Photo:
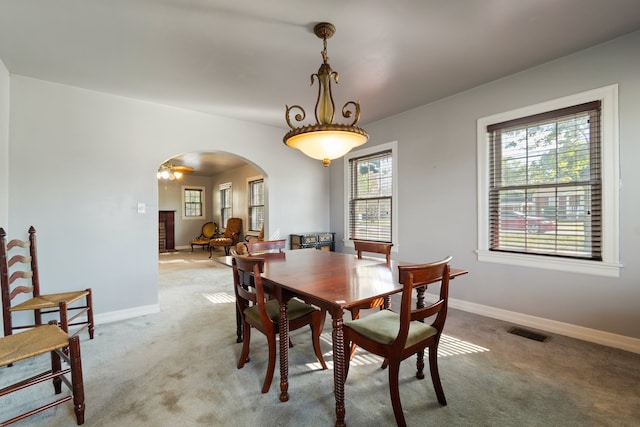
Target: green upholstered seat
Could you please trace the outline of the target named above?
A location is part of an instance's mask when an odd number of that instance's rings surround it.
[[[396,313],[389,310],[380,310],[360,319],[351,321],[345,322],[350,328],[374,341],[384,344],[391,344],[396,338],[398,334],[400,326],[400,316]],[[437,329],[429,325],[416,321],[410,323],[406,346],[408,347],[414,344],[438,333]]]

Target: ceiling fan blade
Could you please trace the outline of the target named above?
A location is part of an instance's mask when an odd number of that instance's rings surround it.
[[[175,171],[185,173],[190,173],[194,172],[194,168],[193,168],[189,166],[174,166],[171,168]]]

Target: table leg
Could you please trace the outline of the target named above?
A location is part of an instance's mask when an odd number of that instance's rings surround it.
[[[343,311],[341,309],[332,313],[333,327],[332,336],[334,371],[334,391],[336,403],[336,418],[335,427],[345,427],[346,425],[344,420],[345,416],[344,393],[345,372],[346,370],[344,352],[343,317]]]
[[[283,299],[280,302],[279,329],[279,336],[280,340],[279,344],[280,358],[280,385],[281,393],[279,398],[281,402],[285,402],[289,400],[288,389],[288,362],[289,336],[287,308],[287,301]]]

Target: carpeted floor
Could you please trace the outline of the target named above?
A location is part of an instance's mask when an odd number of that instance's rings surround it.
[[[160,254],[160,313],[130,320],[96,326],[96,339],[89,341],[85,334],[81,342],[86,399],[86,426],[330,426],[334,424],[333,372],[319,370],[312,349],[308,329],[292,332],[294,347],[290,352],[290,402],[279,403],[279,376],[277,368],[270,393],[262,395],[260,390],[266,366],[266,342],[261,334],[253,333],[251,360],[242,370],[235,369],[241,346],[235,342],[235,320],[231,271],[210,261],[205,251]],[[507,333],[510,324],[451,309],[439,355],[440,372],[448,406],[438,405],[429,377],[423,381],[416,380],[414,358],[404,362],[400,379],[401,397],[408,425],[485,426],[637,426],[640,422],[640,355],[554,335],[543,343]],[[346,421],[349,426],[396,425],[388,394],[387,371],[379,368],[380,360],[360,350],[351,367],[346,387]],[[38,401],[51,396],[52,386],[48,382],[28,391],[0,398],[0,419],[6,419],[30,400]],[[69,402],[22,421],[15,426],[71,426],[76,424]],[[48,356],[0,368],[0,386],[29,371],[44,368],[48,363]],[[331,321],[327,320],[322,343],[326,359],[331,369]],[[455,283],[474,280],[471,275]]]

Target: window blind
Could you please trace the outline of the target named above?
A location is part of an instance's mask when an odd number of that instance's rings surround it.
[[[552,256],[602,260],[602,209],[600,101],[587,103],[487,126],[490,146],[489,207],[490,250]]]
[[[385,242],[392,242],[392,197],[393,183],[392,154],[391,149],[374,154],[350,159],[349,164],[349,169],[351,177],[351,183],[349,205],[349,238],[355,240],[367,240]]]

